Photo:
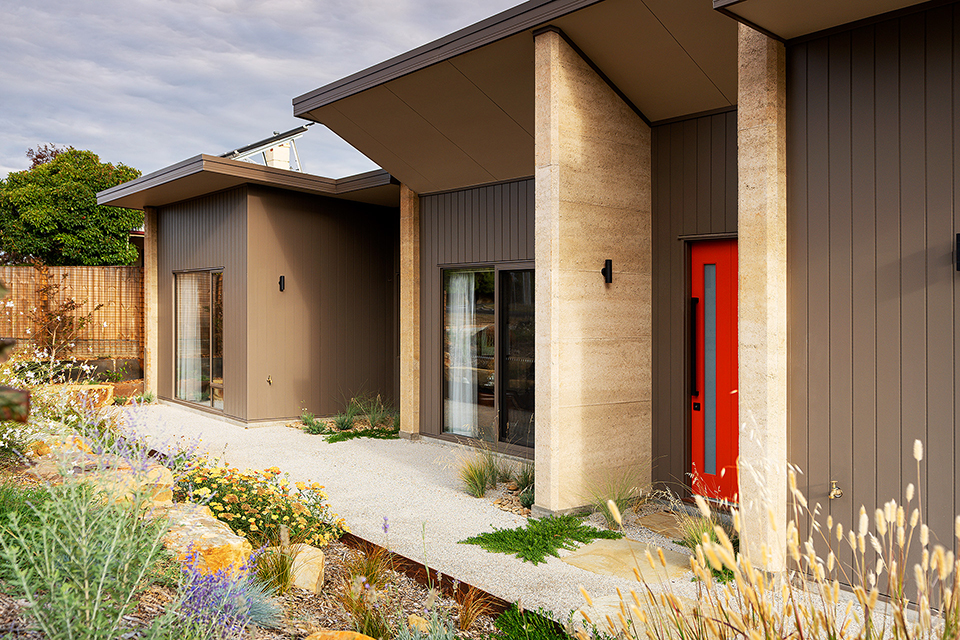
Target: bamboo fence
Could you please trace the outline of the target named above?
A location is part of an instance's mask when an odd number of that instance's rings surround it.
[[[33,336],[36,332],[36,324],[33,317],[44,303],[41,289],[46,284],[61,286],[50,288],[48,308],[57,308],[62,303],[73,299],[80,305],[74,313],[74,319],[92,313],[91,318],[68,353],[81,359],[108,358],[142,358],[143,316],[143,276],[141,267],[132,266],[74,267],[48,267],[49,278],[45,280],[41,271],[31,266],[0,266],[0,279],[10,291],[6,299],[0,301],[0,337],[15,338],[19,344],[34,344]]]

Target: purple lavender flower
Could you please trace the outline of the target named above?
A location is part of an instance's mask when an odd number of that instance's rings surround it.
[[[385,535],[388,533],[389,527],[388,519],[385,515],[383,518],[383,523],[382,528]]]

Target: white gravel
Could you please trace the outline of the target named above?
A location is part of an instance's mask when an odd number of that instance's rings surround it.
[[[277,466],[293,480],[316,481],[325,486],[332,510],[344,517],[352,533],[416,560],[424,560],[433,568],[510,601],[520,601],[528,610],[542,607],[561,620],[585,604],[577,586],[581,585],[595,598],[638,587],[636,582],[590,573],[549,556],[545,564],[534,565],[503,554],[490,553],[474,545],[457,544],[462,539],[498,528],[512,528],[524,525],[526,519],[503,511],[492,505],[492,498],[476,499],[463,492],[456,477],[456,461],[465,449],[428,438],[417,441],[356,439],[333,444],[290,427],[280,425],[250,429],[176,406],[161,404],[127,409],[127,425],[139,434],[159,442],[200,440],[199,449],[222,457],[233,467],[259,469]],[[630,527],[628,537],[657,545],[671,542],[642,528]],[[673,581],[673,592],[696,598],[696,588],[689,575]],[[389,520],[388,535],[383,532],[384,516]]]

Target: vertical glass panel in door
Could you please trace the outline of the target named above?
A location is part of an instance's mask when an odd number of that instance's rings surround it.
[[[444,295],[443,394],[443,432],[482,439],[491,443],[496,438],[495,381],[495,279],[493,269],[444,270],[443,291]]]
[[[534,353],[535,338],[534,327],[534,270],[529,270],[501,271],[501,314],[504,330],[501,335],[503,360],[502,393],[502,413],[500,442],[534,448],[534,388],[535,384]]]
[[[176,399],[198,403],[210,403],[210,348],[211,292],[209,271],[198,273],[181,273],[175,275],[176,301]]]
[[[704,271],[704,371],[704,394],[703,398],[704,428],[703,438],[704,444],[704,473],[713,475],[717,473],[716,455],[717,433],[717,408],[716,404],[717,388],[717,297],[716,264],[704,264]]]
[[[223,411],[223,393],[224,389],[223,380],[223,272],[211,272],[211,333],[211,399],[213,408]]]

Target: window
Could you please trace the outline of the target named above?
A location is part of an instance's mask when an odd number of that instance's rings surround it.
[[[534,282],[532,269],[515,269],[500,266],[496,267],[444,270],[443,279],[443,433],[479,439],[488,442],[532,448],[534,444]]]
[[[175,273],[176,309],[176,399],[205,405],[223,411],[223,272],[218,270]]]

